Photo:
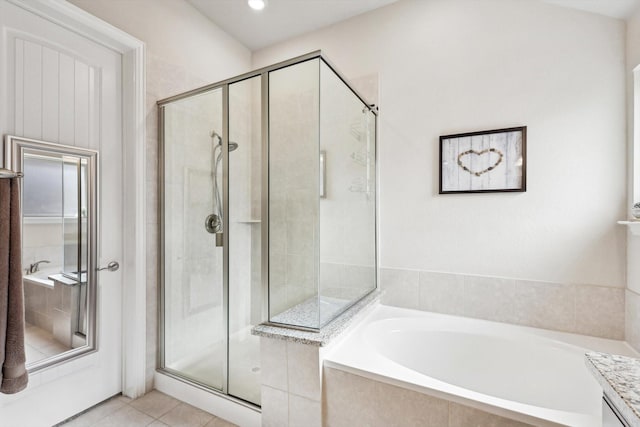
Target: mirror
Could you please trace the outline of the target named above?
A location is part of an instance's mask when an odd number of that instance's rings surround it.
[[[23,173],[22,186],[22,247],[23,281],[25,297],[25,344],[28,369],[33,372],[95,349],[96,242],[97,216],[96,192],[97,186],[97,151],[29,139],[7,136],[5,142],[7,167]]]

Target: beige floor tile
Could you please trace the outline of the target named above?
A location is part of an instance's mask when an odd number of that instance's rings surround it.
[[[126,404],[123,408],[104,418],[94,425],[97,427],[144,427],[150,424],[154,421],[151,417]]]
[[[26,358],[27,363],[32,363],[43,359],[48,356],[43,353],[39,351],[34,347],[28,344],[25,344],[25,348]]]
[[[104,402],[92,408],[86,412],[62,425],[65,427],[88,427],[96,424],[97,422],[121,409],[125,406],[125,403],[120,400],[119,397],[115,397]]]
[[[125,396],[118,396],[114,398],[117,399],[122,402],[126,404],[128,404],[132,402],[133,400],[132,398]]]
[[[223,419],[222,418],[214,417],[210,422],[205,425],[205,427],[238,427],[237,425]]]
[[[172,427],[200,427],[205,425],[213,419],[213,415],[185,403],[181,403],[170,411],[160,418],[160,421],[167,424]]]
[[[161,422],[162,421],[156,420],[152,423],[148,425],[150,426],[147,427],[170,427],[166,424]]]
[[[152,391],[141,397],[131,402],[130,405],[140,411],[154,418],[159,418],[180,404],[180,401],[156,390],[152,390]]]

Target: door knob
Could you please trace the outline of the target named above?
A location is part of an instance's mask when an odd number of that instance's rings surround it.
[[[97,271],[108,270],[108,271],[113,272],[117,271],[119,268],[119,263],[115,261],[112,261],[108,263],[106,267],[101,267],[97,268]]]

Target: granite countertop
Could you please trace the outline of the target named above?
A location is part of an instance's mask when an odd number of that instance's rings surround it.
[[[640,427],[640,359],[617,355],[595,352],[587,352],[585,356],[587,365],[603,388],[604,393],[607,397],[616,407],[621,414],[630,425],[634,427]]]
[[[322,347],[326,345],[348,327],[354,319],[365,312],[367,308],[374,306],[379,300],[382,293],[378,290],[367,295],[355,304],[325,326],[321,328],[319,332],[315,332],[276,326],[268,324],[261,324],[252,328],[252,334],[254,335],[278,339]]]

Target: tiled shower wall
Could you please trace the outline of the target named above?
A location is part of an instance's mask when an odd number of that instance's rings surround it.
[[[222,279],[222,249],[215,246],[215,237],[204,229],[204,218],[213,211],[212,171],[214,144],[210,135],[212,130],[221,128],[222,111],[222,95],[220,90],[174,103],[166,107],[164,132],[165,136],[164,205],[166,222],[165,227],[166,248],[163,268],[165,276],[165,303],[163,309],[166,320],[165,341],[165,362],[170,366],[187,358],[201,356],[202,349],[213,345],[222,338],[222,322],[216,320],[222,317],[222,289],[214,285]]]
[[[51,263],[40,264],[39,270],[58,268],[63,269],[63,255],[64,251],[63,230],[62,220],[58,218],[57,223],[44,220],[30,219],[24,221],[23,228],[23,268],[27,268],[32,263],[42,260],[47,260]]]
[[[317,266],[314,262],[318,249],[318,158],[317,139],[319,132],[319,86],[318,65],[315,60],[270,72],[269,85],[269,249],[270,316],[278,314],[316,295],[317,291]]]
[[[640,254],[640,236],[634,234],[629,231],[627,237],[627,288],[625,294],[626,299],[625,312],[626,341],[638,351],[640,351],[640,269],[637,261]],[[640,13],[638,19],[640,23]]]
[[[613,339],[625,339],[625,292],[624,288],[598,286],[586,284],[554,283],[504,278],[400,269],[382,268],[380,272],[381,288],[386,291],[382,300],[383,304],[521,325]]]
[[[320,72],[320,150],[325,156],[325,195],[320,200],[319,208],[320,226],[320,260],[319,283],[321,296],[353,301],[372,289],[375,283],[376,242],[375,237],[376,187],[375,158],[375,117],[340,79],[323,63]],[[369,90],[365,95],[368,102],[377,102],[377,75],[351,80],[355,87],[365,87]]]

